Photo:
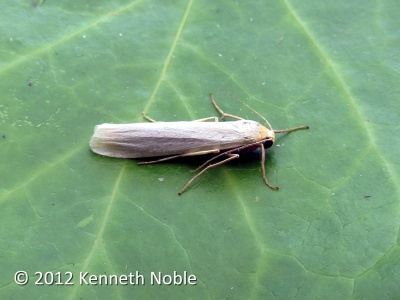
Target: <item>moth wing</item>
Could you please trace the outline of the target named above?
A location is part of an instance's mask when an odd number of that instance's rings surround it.
[[[106,156],[122,158],[136,158],[153,157],[174,155],[195,153],[201,151],[222,150],[229,149],[256,142],[261,130],[262,125],[255,121],[242,120],[230,122],[170,122],[138,123],[126,124],[109,124],[107,123],[96,126],[95,130],[90,142],[90,146],[93,152]]]

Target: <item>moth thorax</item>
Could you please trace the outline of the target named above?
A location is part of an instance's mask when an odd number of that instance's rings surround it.
[[[258,140],[265,140],[267,139],[272,141],[271,146],[274,143],[275,139],[275,135],[274,131],[267,128],[263,126],[261,126],[260,139]]]

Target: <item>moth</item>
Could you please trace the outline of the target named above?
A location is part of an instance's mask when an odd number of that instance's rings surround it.
[[[106,123],[96,126],[90,142],[90,147],[93,152],[104,156],[120,158],[156,158],[158,159],[137,163],[142,165],[157,163],[180,157],[213,154],[215,155],[193,171],[200,171],[191,178],[178,194],[180,195],[200,176],[211,169],[229,162],[240,157],[240,151],[253,151],[260,147],[261,153],[261,167],[263,180],[270,189],[278,189],[278,186],[271,185],[267,178],[265,168],[265,150],[271,147],[275,141],[275,133],[286,133],[309,128],[309,126],[302,126],[280,130],[274,130],[266,119],[244,103],[244,105],[253,111],[264,120],[268,128],[255,121],[249,120],[224,112],[217,104],[211,92],[210,98],[213,105],[222,117],[236,119],[233,121],[219,122],[218,117],[212,117],[191,121],[165,122],[157,122],[144,115],[149,122],[145,123],[115,124]],[[215,122],[206,122],[211,120]]]

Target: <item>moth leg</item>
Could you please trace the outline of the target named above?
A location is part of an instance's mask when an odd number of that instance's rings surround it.
[[[195,156],[199,155],[214,154],[219,154],[220,152],[221,151],[217,149],[215,150],[209,150],[199,151],[191,153],[189,153],[181,155],[182,156]]]
[[[243,118],[230,114],[226,113],[217,105],[212,93],[209,94],[209,95],[212,102],[212,103],[218,112],[224,117],[229,117],[240,120],[244,120]]]
[[[215,120],[213,121],[218,122],[218,117],[206,117],[208,118],[203,118],[191,121],[192,122],[203,122],[211,120]],[[142,115],[147,121],[152,122],[158,122],[156,121],[145,114],[143,112]]]
[[[150,122],[157,122],[155,120],[146,115],[147,114],[142,113],[142,116],[147,120]]]
[[[191,171],[193,172],[198,171],[198,170],[203,168],[206,165],[212,161],[224,155],[226,155],[233,152],[238,151],[255,146],[261,145],[262,144],[266,142],[272,140],[269,138],[263,140],[249,144],[235,148],[231,149],[227,151],[222,152],[222,153],[211,158],[195,169]]]
[[[138,165],[152,164],[161,162],[177,158],[181,157],[190,156],[202,155],[209,154],[217,154],[221,151],[219,150],[208,150],[204,151],[198,151],[196,152],[183,154],[170,156],[166,157],[151,161],[139,162],[138,161]]]
[[[204,118],[191,121],[192,122],[203,122],[211,120],[215,120],[213,121],[218,122],[218,117],[206,117],[208,118]]]
[[[203,169],[203,170],[191,178],[188,182],[178,194],[179,195],[180,195],[190,186],[193,181],[204,173],[208,170],[209,170],[216,167],[228,162],[234,159],[239,158],[239,154],[227,154],[228,158],[225,159],[217,163],[212,164]]]
[[[266,176],[265,163],[265,149],[264,144],[262,144],[260,145],[261,149],[261,162],[262,176],[265,183],[269,188],[277,190],[280,188],[277,186],[271,185],[268,180]]]
[[[177,158],[182,156],[184,155],[173,155],[175,156],[170,156],[155,160],[151,161],[139,162],[136,164],[141,165],[152,164],[161,162]]]

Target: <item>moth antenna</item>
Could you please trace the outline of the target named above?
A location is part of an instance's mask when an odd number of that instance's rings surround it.
[[[243,105],[245,106],[257,115],[266,122],[267,125],[269,126],[270,130],[274,131],[271,125],[265,117],[264,117],[254,109],[247,104],[238,99],[235,99]]]

